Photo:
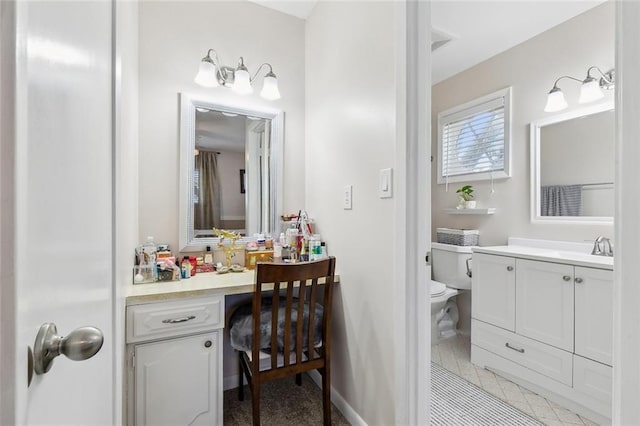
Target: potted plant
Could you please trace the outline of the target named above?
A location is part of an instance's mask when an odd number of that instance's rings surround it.
[[[457,190],[456,193],[459,194],[459,201],[458,208],[466,208],[471,209],[476,207],[476,201],[472,199],[474,198],[473,194],[474,190],[471,185],[465,185]]]

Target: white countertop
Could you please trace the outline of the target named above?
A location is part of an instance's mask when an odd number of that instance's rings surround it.
[[[613,257],[598,256],[583,252],[559,249],[552,247],[536,247],[525,245],[509,244],[511,245],[484,247],[474,247],[472,252],[522,258],[531,260],[535,260],[579,266],[609,270],[613,270],[614,261]]]
[[[237,273],[231,272],[225,274],[209,273],[200,273],[190,278],[179,281],[161,282],[146,284],[133,284],[127,289],[126,305],[134,305],[173,299],[214,295],[228,295],[250,293],[255,290],[255,269]],[[339,275],[335,275],[334,282],[339,283],[340,279]]]

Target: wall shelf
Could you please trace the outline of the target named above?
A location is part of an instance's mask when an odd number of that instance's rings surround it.
[[[462,215],[490,215],[495,214],[496,208],[484,208],[462,209],[449,208],[444,210],[449,214]]]

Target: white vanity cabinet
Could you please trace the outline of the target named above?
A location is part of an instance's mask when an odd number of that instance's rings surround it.
[[[567,351],[572,352],[574,343],[574,279],[573,266],[561,264],[520,259],[516,259],[516,296],[515,300],[516,322],[516,333]]]
[[[150,425],[222,425],[223,414],[222,397],[222,329],[224,325],[224,296],[209,296],[156,302],[127,306],[127,350],[130,360],[128,380],[128,421],[130,425],[141,426]]]
[[[612,271],[591,268],[575,267],[575,353],[583,357],[597,361],[612,366],[613,329],[613,276]]]
[[[474,364],[500,371],[525,385],[533,385],[533,390],[600,421],[610,421],[611,413],[613,309],[613,270],[582,266],[587,262],[558,261],[558,257],[544,260],[544,256],[519,256],[502,247],[492,250],[501,254],[492,254],[491,248],[481,248],[473,254],[471,360]]]
[[[472,295],[472,307],[473,317],[510,331],[515,331],[515,258],[474,253],[473,258]]]

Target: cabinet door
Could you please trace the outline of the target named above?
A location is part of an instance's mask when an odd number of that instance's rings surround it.
[[[574,297],[573,266],[545,262],[516,259],[516,333],[554,346],[558,348],[573,352],[574,335]]]
[[[472,317],[513,332],[515,328],[515,260],[510,257],[473,253],[472,301]]]
[[[221,377],[222,369],[219,331],[181,338],[177,338],[151,343],[139,344],[135,346],[135,422],[136,426],[153,425],[222,425],[222,394]]]
[[[612,271],[581,267],[575,267],[575,352],[582,356],[608,365],[612,365],[613,306],[613,275]]]

